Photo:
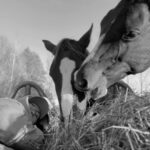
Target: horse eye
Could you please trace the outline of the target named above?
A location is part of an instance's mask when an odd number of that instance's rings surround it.
[[[132,30],[131,30],[129,31],[124,34],[123,33],[122,39],[125,41],[129,41],[135,39],[137,36],[138,35],[141,33],[137,30],[138,31],[134,30],[136,31]]]

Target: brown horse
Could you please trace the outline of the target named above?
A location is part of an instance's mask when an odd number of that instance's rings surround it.
[[[87,91],[87,95],[90,95],[94,100],[107,94],[107,88],[116,82],[130,74],[136,74],[145,71],[150,65],[150,0],[122,0],[116,7],[107,14],[104,18],[101,23],[101,27],[102,29],[100,38],[94,49],[91,53],[85,60],[78,71],[76,72],[75,81],[75,85],[78,90],[83,91]]]
[[[73,79],[74,72],[78,69],[84,60],[88,55],[89,54],[86,48],[89,45],[92,28],[92,27],[77,41],[69,39],[64,39],[56,46],[49,41],[45,40],[43,40],[44,43],[46,48],[54,55],[54,58],[52,64],[50,68],[50,75],[53,79],[55,86],[59,102],[61,115],[61,119],[65,118],[69,118],[68,117],[71,111],[73,104],[77,104],[78,108],[79,108],[85,112],[87,106],[89,108],[95,101],[91,99],[85,99],[85,95],[84,92],[81,92],[77,90],[74,86]],[[125,95],[126,91],[132,92],[131,88],[128,85],[121,81],[110,87],[109,90],[108,95],[102,99],[103,101],[108,99],[117,97],[120,95]]]

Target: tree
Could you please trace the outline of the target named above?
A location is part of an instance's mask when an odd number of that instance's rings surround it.
[[[34,52],[27,48],[22,52],[18,54],[15,49],[9,42],[7,39],[8,38],[0,37],[0,53],[1,51],[0,60],[0,70],[1,68],[0,77],[0,97],[10,97],[14,91],[14,88],[24,81],[32,81],[36,83],[41,86],[41,87],[44,91],[50,100],[51,98],[52,100],[52,94],[51,90],[53,87],[52,80],[49,75],[47,71],[46,71],[40,58],[37,53]],[[20,93],[20,97],[24,95],[24,91],[23,89]],[[32,92],[35,94],[34,90],[30,92]]]

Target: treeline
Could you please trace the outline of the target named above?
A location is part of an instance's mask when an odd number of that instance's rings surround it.
[[[14,91],[15,87],[25,81],[33,81],[38,84],[39,84],[42,89],[44,89],[44,91],[49,98],[50,99],[52,99],[52,81],[45,69],[40,58],[36,53],[32,51],[28,48],[25,49],[21,52],[20,53],[16,52],[15,48],[10,43],[7,38],[3,37],[0,37],[0,71],[0,97],[10,97]],[[21,96],[24,94],[24,90],[26,89],[22,89],[20,93],[20,97]],[[31,91],[34,92],[34,91],[35,90]]]

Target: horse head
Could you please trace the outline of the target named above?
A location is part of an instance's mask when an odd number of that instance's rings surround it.
[[[81,104],[85,96],[83,92],[77,91],[74,87],[74,81],[73,79],[74,73],[80,66],[88,54],[87,48],[90,42],[90,38],[92,30],[93,24],[88,31],[78,40],[67,39],[63,39],[58,45],[54,45],[51,41],[43,40],[45,46],[47,50],[51,52],[54,56],[50,69],[50,75],[52,78],[55,84],[56,92],[58,97],[60,108],[61,118],[66,117],[64,118],[68,117],[72,109],[73,104],[77,102],[74,102],[75,98]]]
[[[150,65],[150,5],[150,0],[122,0],[118,5],[105,16],[101,23],[101,29],[102,29],[100,37],[92,52],[90,54],[84,61],[81,66],[76,73],[75,79],[75,85],[78,90],[86,92],[89,95],[94,99],[97,99],[102,96],[106,95],[108,87],[130,74],[136,74],[145,71]]]

